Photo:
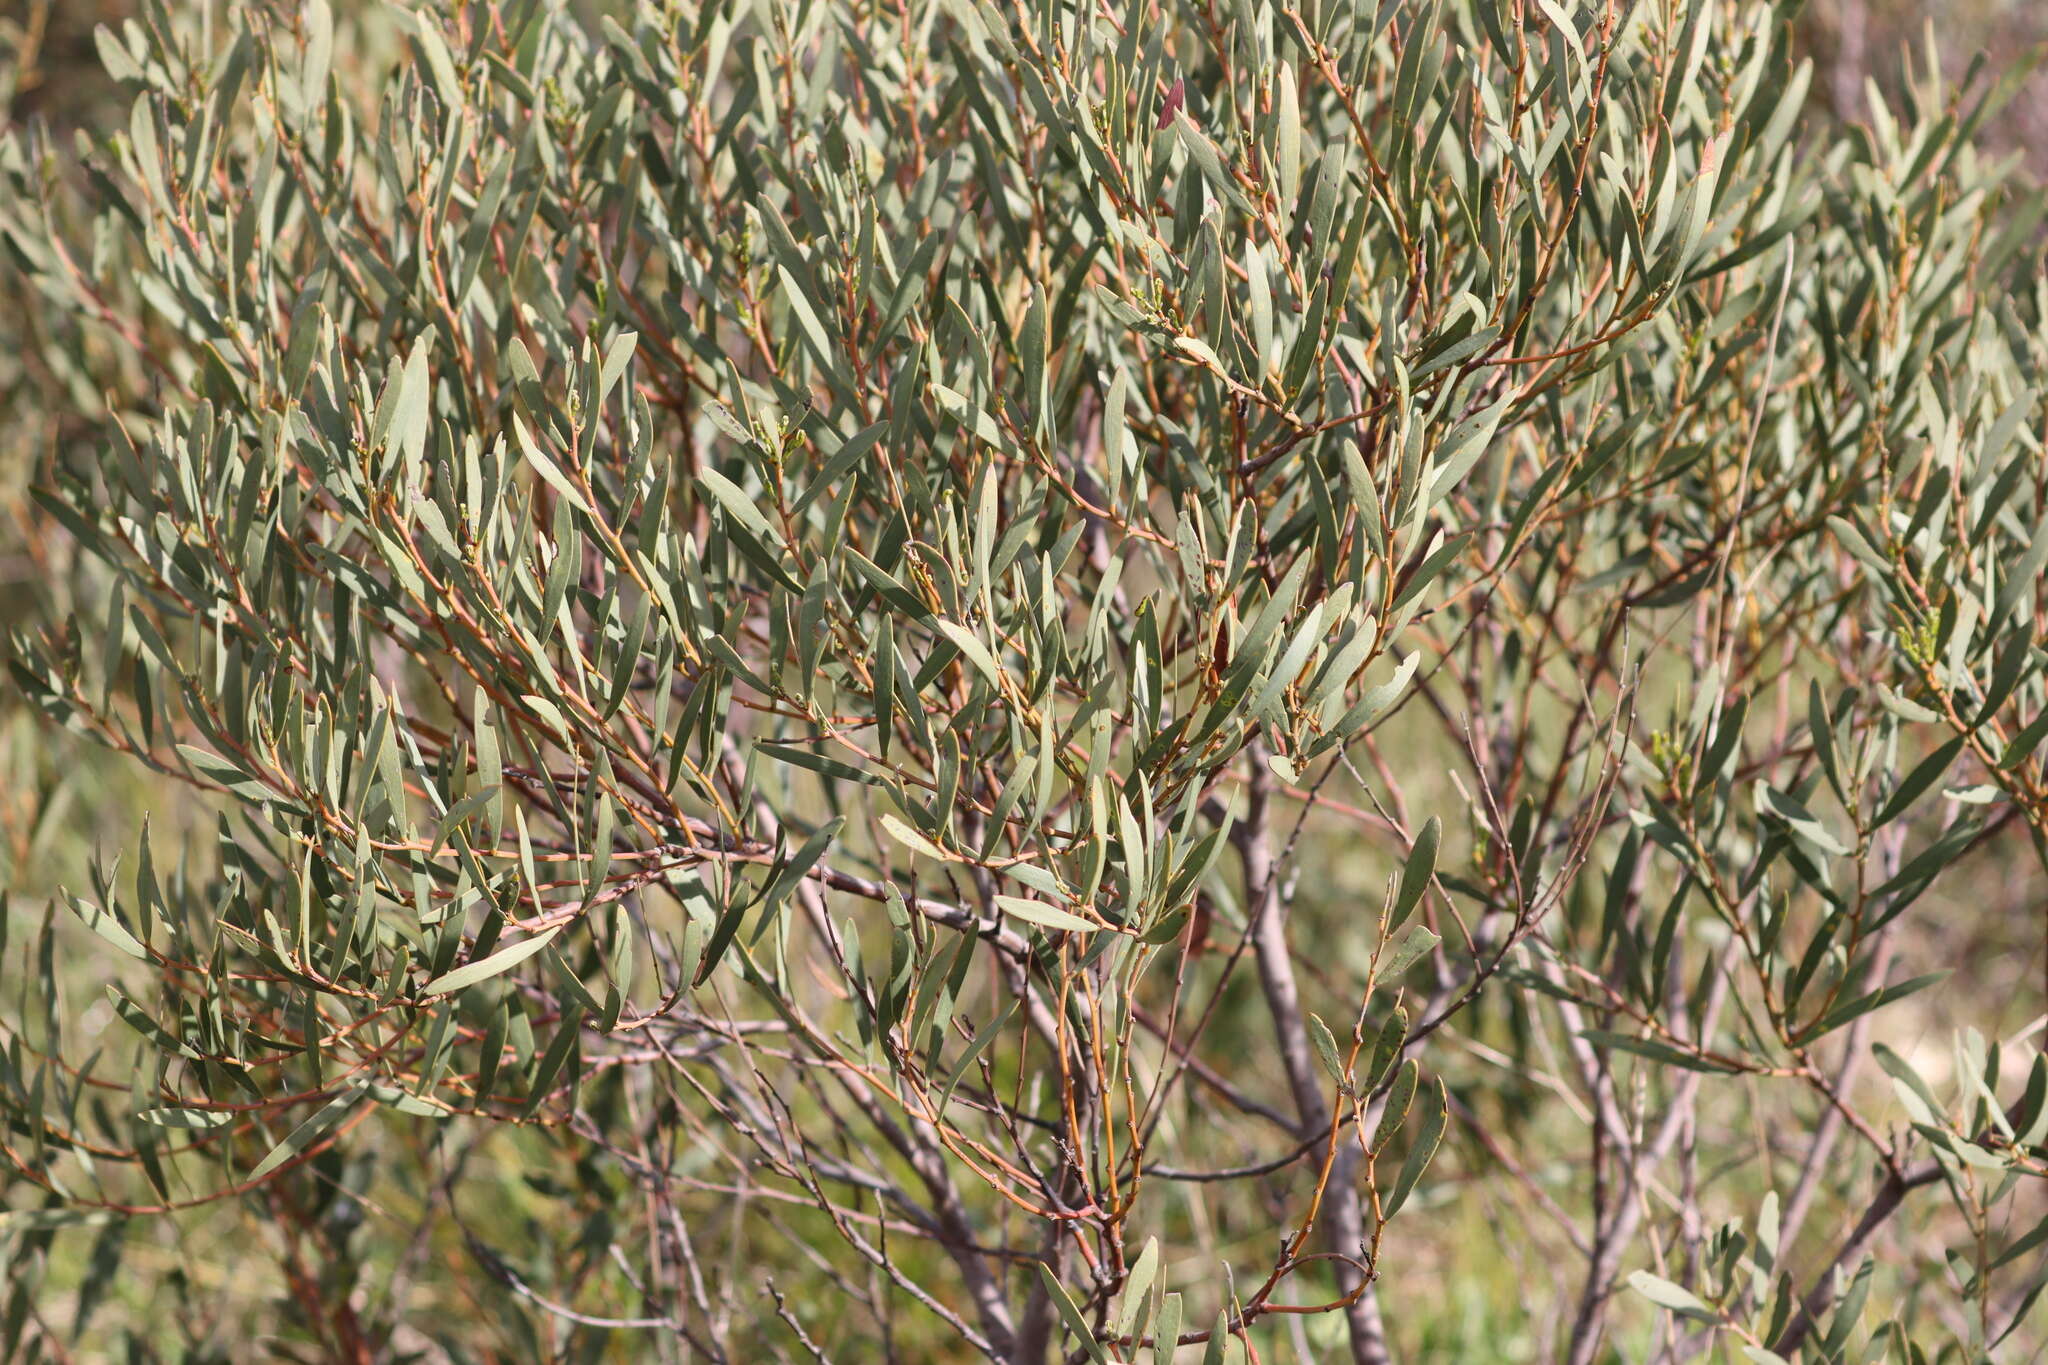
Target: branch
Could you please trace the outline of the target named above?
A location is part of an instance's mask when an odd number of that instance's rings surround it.
[[[1941,1175],[1941,1166],[1931,1161],[1908,1172],[1890,1172],[1875,1194],[1868,1209],[1805,1294],[1796,1313],[1772,1346],[1773,1352],[1789,1358],[1809,1334],[1817,1318],[1833,1298],[1830,1286],[1835,1271],[1860,1257],[1873,1234],[1900,1206],[1907,1192],[1937,1181]]]
[[[1303,1017],[1287,936],[1286,911],[1281,894],[1279,869],[1271,849],[1269,797],[1272,783],[1261,744],[1248,748],[1248,808],[1236,836],[1242,858],[1257,969],[1280,1047],[1281,1059],[1299,1116],[1298,1133],[1305,1138],[1329,1131],[1331,1117]],[[1329,1179],[1330,1220],[1327,1240],[1340,1257],[1335,1264],[1339,1289],[1354,1297],[1346,1308],[1353,1365],[1388,1365],[1391,1360],[1373,1288],[1352,1259],[1365,1242],[1364,1220],[1355,1175],[1356,1145],[1345,1143]]]

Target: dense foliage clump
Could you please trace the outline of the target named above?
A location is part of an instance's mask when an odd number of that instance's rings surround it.
[[[2011,84],[1945,86],[1931,60],[1867,128],[1813,118],[1785,7],[1739,0],[649,0],[595,14],[551,0],[163,4],[98,37],[130,117],[66,150],[32,128],[0,141],[0,254],[38,320],[30,382],[68,415],[38,506],[79,555],[80,611],[16,641],[14,685],[51,720],[159,777],[158,832],[107,830],[111,858],[8,951],[19,1000],[1,1016],[8,1350],[53,1351],[195,1221],[232,1207],[283,1272],[283,1305],[251,1317],[306,1359],[667,1358],[1259,1360],[1478,1351],[1543,1359],[2027,1359],[2048,1231],[2048,1064],[2040,1055],[2048,714],[2041,199],[1972,147]],[[214,1290],[155,1269],[206,1313],[126,1314],[137,1352],[232,1357]],[[1486,1282],[1477,1247],[1506,1262],[1502,1336],[1454,1346],[1459,1284]],[[1968,936],[2013,949],[1991,979],[1937,987]]]

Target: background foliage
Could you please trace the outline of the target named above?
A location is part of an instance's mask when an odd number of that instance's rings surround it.
[[[1967,29],[1891,63],[1883,6],[1485,4],[1275,4],[883,4],[31,6],[10,17],[0,217],[9,651],[4,820],[7,1352],[30,1358],[525,1358],[1140,1359],[1176,1315],[1188,1359],[2039,1358],[2042,1261],[2043,760],[2040,199],[2008,158],[2040,97],[1961,64]]]

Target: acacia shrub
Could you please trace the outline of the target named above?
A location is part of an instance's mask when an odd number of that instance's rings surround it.
[[[538,0],[341,11],[312,0],[192,14],[157,3],[98,43],[132,116],[67,178],[33,130],[0,143],[0,242],[50,316],[49,355],[116,398],[53,467],[42,509],[108,576],[103,608],[17,641],[13,677],[46,716],[215,803],[213,856],[170,872],[148,844],[61,900],[111,985],[67,990],[47,926],[28,947],[5,1071],[19,1339],[57,1237],[234,1200],[280,1238],[293,1296],[277,1319],[311,1353],[603,1353],[1130,1359],[1322,1349],[1373,1362],[1438,1306],[1377,1287],[1456,1249],[1447,1222],[1462,1187],[1545,1220],[1505,1244],[1572,1268],[1530,1318],[1556,1358],[1984,1353],[2033,1303],[2048,1068],[2003,1014],[1976,1015],[1933,1081],[1906,1054],[1944,943],[1907,930],[1965,858],[2029,879],[2048,815],[2041,737],[2038,203],[1971,148],[2006,89],[1926,75],[1866,129],[1816,123],[1777,7],[1735,1],[1372,3],[651,2],[594,20]],[[421,1313],[391,1190],[500,1314],[489,1323]],[[568,1218],[512,1217],[469,1172],[505,1162]],[[1912,1258],[1904,1227],[1952,1247],[1945,1267]]]

